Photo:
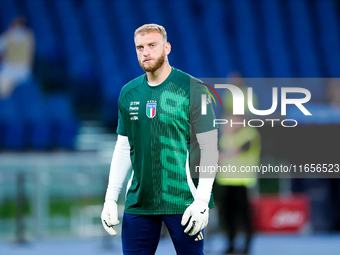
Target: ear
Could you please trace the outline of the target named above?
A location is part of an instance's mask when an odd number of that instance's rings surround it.
[[[171,44],[168,42],[166,42],[165,45],[165,52],[167,56],[171,51]]]

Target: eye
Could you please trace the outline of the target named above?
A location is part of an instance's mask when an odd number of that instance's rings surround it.
[[[142,48],[144,47],[140,46],[135,47],[138,49],[136,50],[142,50]]]
[[[155,44],[151,44],[151,46],[152,48],[156,46]]]

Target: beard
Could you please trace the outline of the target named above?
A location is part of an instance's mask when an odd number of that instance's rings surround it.
[[[145,63],[141,61],[139,61],[139,63],[142,68],[145,72],[154,72],[158,70],[163,64],[165,61],[165,53],[164,53],[157,59],[155,59],[155,62],[153,64]]]

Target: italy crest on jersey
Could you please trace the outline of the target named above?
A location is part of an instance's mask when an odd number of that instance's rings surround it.
[[[156,114],[156,103],[147,103],[146,108],[146,113],[147,117],[152,118],[154,118]]]

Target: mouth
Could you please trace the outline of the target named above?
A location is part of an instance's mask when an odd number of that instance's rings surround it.
[[[147,63],[148,63],[154,60],[152,59],[146,59],[142,62]]]

